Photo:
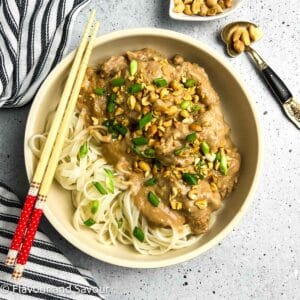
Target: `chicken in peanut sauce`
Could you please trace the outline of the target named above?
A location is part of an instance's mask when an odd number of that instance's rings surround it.
[[[170,227],[180,230],[183,224],[189,224],[193,234],[203,234],[208,228],[211,214],[220,208],[222,201],[232,190],[237,180],[240,164],[240,155],[230,136],[230,128],[224,120],[219,97],[213,88],[204,69],[197,64],[186,61],[180,55],[176,55],[170,60],[153,49],[144,49],[137,51],[129,51],[123,56],[113,56],[103,63],[96,69],[88,67],[76,108],[85,116],[86,126],[95,125],[102,125],[100,129],[91,129],[91,134],[101,143],[102,155],[109,164],[130,183],[131,195],[135,205],[151,225],[159,227]]]

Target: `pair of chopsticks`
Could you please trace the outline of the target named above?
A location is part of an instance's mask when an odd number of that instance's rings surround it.
[[[30,250],[43,213],[43,209],[53,180],[60,156],[72,117],[85,73],[99,26],[99,22],[94,23],[95,11],[92,12],[85,30],[74,60],[58,106],[43,150],[32,180],[10,247],[8,253],[5,264],[11,266],[15,265],[12,276],[15,280],[21,278],[30,253]]]

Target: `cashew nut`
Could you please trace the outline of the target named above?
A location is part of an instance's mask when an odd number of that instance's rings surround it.
[[[206,5],[211,8],[217,5],[218,4],[218,0],[206,0]]]
[[[233,3],[233,1],[231,0],[224,0],[225,7],[228,8],[232,7]]]
[[[249,46],[251,43],[249,34],[250,33],[246,30],[242,32],[241,39],[245,45],[245,46]]]
[[[198,14],[200,12],[200,8],[201,2],[200,0],[194,0],[191,7],[193,14]]]
[[[233,45],[234,50],[238,53],[242,53],[245,49],[245,44],[240,40],[238,40],[234,42]]]
[[[184,11],[185,7],[185,6],[182,0],[175,0],[174,2],[175,6],[173,10],[174,12],[178,13],[182,13]]]
[[[187,15],[192,15],[191,5],[185,5],[184,13]]]
[[[202,16],[206,16],[208,11],[208,7],[204,4],[201,4],[200,7],[199,15]]]
[[[257,27],[251,24],[248,28],[248,30],[250,37],[251,41],[256,41],[262,38],[263,34],[259,27]]]

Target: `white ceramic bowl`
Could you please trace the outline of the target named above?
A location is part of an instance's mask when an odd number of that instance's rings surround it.
[[[239,7],[243,0],[233,0],[233,5],[232,7],[225,10],[224,11],[223,13],[215,15],[216,16],[198,16],[194,15],[190,16],[183,13],[177,13],[173,11],[174,7],[174,0],[170,0],[169,13],[169,15],[172,19],[184,21],[210,21],[222,18],[227,16],[235,11]]]
[[[104,246],[98,243],[95,234],[91,230],[83,228],[81,232],[76,231],[72,225],[72,216],[74,209],[71,202],[70,195],[54,181],[45,208],[45,215],[58,232],[77,248],[98,259],[115,265],[138,268],[150,268],[167,266],[182,262],[195,257],[215,245],[228,234],[241,218],[248,206],[256,185],[261,162],[261,140],[257,117],[251,100],[247,90],[237,75],[223,58],[219,57],[213,50],[202,43],[184,35],[175,32],[150,28],[152,29],[133,29],[111,33],[98,38],[92,54],[90,64],[95,65],[112,55],[122,54],[128,50],[134,50],[149,47],[156,49],[170,57],[177,53],[183,55],[186,59],[198,63],[205,68],[212,82],[214,87],[221,97],[225,116],[232,128],[233,139],[239,148],[242,156],[242,164],[239,181],[233,193],[225,200],[225,204],[216,221],[210,229],[198,243],[188,248],[169,252],[160,256],[147,256],[139,254],[130,247],[121,245],[115,246]],[[27,174],[30,180],[37,162],[28,146],[28,141],[34,134],[43,132],[47,115],[53,111],[59,100],[65,80],[74,56],[74,52],[69,55],[55,68],[44,82],[36,96],[31,108],[26,127],[24,149]]]

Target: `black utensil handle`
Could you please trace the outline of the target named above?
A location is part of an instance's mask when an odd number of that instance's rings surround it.
[[[292,97],[292,94],[284,83],[274,71],[268,66],[262,70],[263,75],[265,80],[277,98],[282,104],[284,103]]]

